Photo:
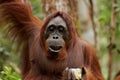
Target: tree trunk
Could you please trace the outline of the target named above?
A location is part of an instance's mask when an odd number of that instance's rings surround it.
[[[112,12],[111,16],[110,29],[110,36],[109,40],[110,42],[108,47],[109,55],[108,69],[108,79],[106,80],[111,80],[112,67],[113,57],[113,55],[114,43],[115,37],[114,39],[115,35],[116,22],[117,14],[117,10],[116,12],[117,6],[117,0],[112,0]]]
[[[98,42],[97,29],[97,25],[98,27],[97,22],[94,22],[97,20],[95,20],[97,17],[97,5],[96,7],[97,1],[95,0],[79,0],[78,5],[79,3],[79,10],[80,20],[81,24],[80,22],[81,26],[81,34],[82,38],[83,38],[89,42],[94,46],[95,46],[96,49],[98,46]]]

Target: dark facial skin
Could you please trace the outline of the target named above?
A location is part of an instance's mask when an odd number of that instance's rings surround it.
[[[63,48],[66,44],[64,43],[67,43],[69,39],[69,35],[67,26],[65,21],[59,16],[58,16],[54,18],[53,18],[48,24],[46,28],[45,32],[44,36],[45,34],[45,41],[47,41],[47,47],[49,51],[52,55],[56,55],[61,52]]]

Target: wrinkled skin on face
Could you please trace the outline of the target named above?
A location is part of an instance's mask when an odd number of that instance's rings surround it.
[[[58,16],[54,18],[48,23],[48,24],[45,31],[44,36],[45,36],[44,39],[46,42],[45,41],[45,46],[47,50],[49,53],[48,52],[49,56],[51,56],[53,57],[61,55],[64,49],[65,47],[66,49],[66,45],[69,40],[69,34],[68,29],[66,23],[62,18],[63,17]]]

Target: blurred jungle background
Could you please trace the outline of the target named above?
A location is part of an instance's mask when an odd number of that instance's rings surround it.
[[[86,40],[92,44],[95,48],[97,53],[96,53],[98,57],[105,80],[113,80],[113,77],[114,79],[116,73],[120,70],[120,0],[30,0],[32,8],[33,14],[42,20],[49,14],[57,10],[63,11],[69,14],[72,18],[76,26],[76,31],[80,37]],[[11,37],[10,37],[5,34],[8,31],[3,31],[3,29],[0,29],[0,80],[21,80],[20,77],[20,66],[19,59],[20,51],[18,52],[16,51],[16,47],[15,42],[11,42]]]

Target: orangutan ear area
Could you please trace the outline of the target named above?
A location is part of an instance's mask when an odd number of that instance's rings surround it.
[[[33,15],[33,10],[31,2],[34,2],[31,0],[0,0],[0,29],[5,28],[7,32],[5,32],[9,37],[13,39],[13,43],[16,42],[16,56],[18,51],[19,53],[20,51],[20,62],[18,62],[20,67],[19,66],[20,72],[20,80],[108,80],[104,78],[104,74],[102,70],[103,67],[101,66],[100,65],[98,56],[100,55],[96,53],[96,49],[91,43],[86,40],[82,39],[78,34],[76,30],[76,25],[73,16],[72,16],[68,13],[67,12],[54,10],[50,13],[43,18],[45,19],[40,19],[37,17]],[[117,74],[115,71],[116,75],[114,75],[114,80],[120,80],[120,72],[119,70]],[[92,0],[87,1],[89,2],[91,6],[90,11],[91,9],[91,16],[93,16],[92,11],[94,12],[93,9],[93,4]],[[5,78],[5,74],[4,77],[1,77],[0,80],[18,80],[16,79]],[[109,51],[111,51],[114,46],[111,44],[112,45],[108,45]],[[92,20],[94,25],[94,18],[91,17],[91,21]],[[109,68],[111,71],[111,66],[109,63]],[[53,0],[47,0],[50,1],[55,1]],[[110,80],[112,79],[107,78]],[[115,1],[117,0],[112,0]]]

